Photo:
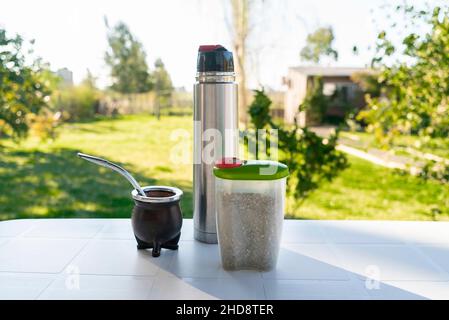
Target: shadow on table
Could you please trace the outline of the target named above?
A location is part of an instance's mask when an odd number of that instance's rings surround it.
[[[399,299],[429,299],[426,297],[380,281],[377,286],[376,280],[366,279],[366,275],[352,272],[329,263],[312,258],[284,247],[281,250],[277,269],[268,273],[263,273],[265,296],[270,299]],[[393,229],[382,234],[369,232],[369,230],[356,230],[358,221],[348,226],[332,224],[324,221],[319,228],[323,233],[321,237],[321,242],[317,240],[314,245],[320,244],[324,246],[324,232],[329,236],[339,235],[342,240],[337,243],[343,246],[350,244],[355,245],[369,245],[390,246],[394,249],[398,245],[410,248],[404,245],[404,240],[408,242],[417,242],[415,238],[406,238]],[[394,254],[377,250],[366,262],[367,267],[374,265],[377,260],[384,265],[391,262],[391,268],[397,267],[399,272],[410,272],[430,278],[426,282],[445,283],[436,273],[434,278],[432,273],[438,271],[431,262],[432,259],[423,252],[407,251],[405,258],[410,253],[409,259],[402,259]],[[252,284],[242,281],[239,285],[239,292],[233,294],[219,288],[211,288],[207,285],[190,282],[188,284],[214,297],[221,299],[238,299],[243,295],[252,295]],[[345,247],[352,257],[362,257],[363,251],[353,250],[349,247]],[[409,279],[394,281],[400,284],[419,282],[420,280]],[[372,222],[379,224],[372,229],[377,232],[383,227],[383,222]],[[228,273],[234,281],[239,282],[238,271],[234,277],[232,272]],[[314,244],[313,243],[290,242],[293,245],[301,245]],[[447,273],[437,263],[436,265],[443,276]],[[415,264],[409,262],[412,258],[421,259]],[[441,248],[443,254],[449,255],[449,250]],[[207,261],[203,264],[210,267],[211,261]],[[293,280],[301,277],[309,280]],[[201,246],[196,245],[197,250],[201,250]],[[218,261],[217,268],[222,268]],[[183,250],[182,242],[179,250]],[[198,262],[199,269],[202,263]],[[365,272],[371,272],[368,268]]]
[[[281,300],[354,300],[377,299],[420,300],[428,298],[388,284],[364,278],[362,275],[351,272],[329,263],[321,261],[285,248],[281,248],[278,266],[275,270],[264,273],[246,271],[228,272],[219,280],[206,278],[184,279],[182,275],[170,268],[164,270],[175,276],[180,287],[189,286],[193,291],[192,296],[181,293],[178,297],[176,288],[163,298],[170,299],[170,295],[176,299],[196,299],[198,294],[201,298],[236,299],[261,299],[258,295],[259,288],[256,283],[263,283],[263,294],[266,299]],[[214,268],[221,269],[220,260],[214,259],[203,261],[197,259],[198,269],[204,264],[205,268]],[[197,250],[201,250],[202,245],[196,245]],[[254,273],[261,278],[253,279]],[[180,243],[180,250],[183,250],[183,243]],[[179,264],[186,260],[179,258]],[[199,253],[197,257],[203,257]],[[213,261],[217,261],[215,266]]]

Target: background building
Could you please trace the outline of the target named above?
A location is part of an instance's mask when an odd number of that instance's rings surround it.
[[[61,68],[56,71],[56,73],[62,80],[62,85],[73,85],[73,72],[71,71],[67,68]]]
[[[287,87],[284,99],[284,119],[285,123],[293,123],[298,107],[304,100],[308,91],[314,84],[314,77],[321,77],[323,84],[323,93],[331,98],[326,113],[325,119],[335,123],[343,120],[348,108],[361,109],[365,104],[363,93],[359,86],[350,79],[353,73],[367,71],[366,69],[362,68],[324,67],[307,67],[301,66],[299,67],[293,67],[289,68],[288,75],[282,80]],[[310,110],[300,113],[298,121],[301,126],[308,124],[316,125],[322,123],[315,123]]]

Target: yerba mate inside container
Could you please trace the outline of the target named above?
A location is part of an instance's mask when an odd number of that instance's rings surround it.
[[[253,270],[268,271],[275,267],[279,252],[285,205],[285,199],[286,179],[288,175],[288,167],[283,164],[272,161],[263,161],[251,160],[242,162],[235,158],[232,160],[224,159],[215,165],[214,172],[216,179],[216,204],[218,239],[223,268],[227,270]]]

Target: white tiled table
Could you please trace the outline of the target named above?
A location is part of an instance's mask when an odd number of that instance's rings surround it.
[[[249,271],[227,272],[221,268],[218,246],[203,244],[193,240],[192,220],[185,220],[179,251],[164,250],[159,258],[152,258],[150,251],[137,251],[129,219],[51,219],[46,220],[17,220],[0,222],[0,299],[430,299],[449,299],[449,223],[437,222],[324,221],[285,221],[282,246],[277,268],[270,272],[262,273]]]

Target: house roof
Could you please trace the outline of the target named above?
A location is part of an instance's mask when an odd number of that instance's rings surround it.
[[[290,69],[308,76],[351,76],[354,72],[366,71],[370,70],[365,68],[347,67],[332,67],[310,66],[299,66],[297,67],[291,67]]]

